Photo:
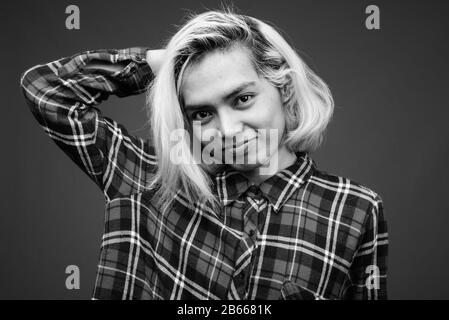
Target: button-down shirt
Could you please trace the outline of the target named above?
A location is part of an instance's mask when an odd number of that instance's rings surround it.
[[[253,185],[238,171],[228,169],[214,175],[214,190],[221,203],[219,213],[201,202],[190,203],[181,189],[173,199],[172,206],[165,210],[158,206],[148,182],[157,170],[157,160],[151,140],[131,135],[123,125],[103,115],[97,106],[111,95],[123,97],[139,94],[148,90],[155,76],[146,60],[146,47],[134,47],[125,49],[104,49],[87,51],[30,68],[22,75],[21,86],[30,110],[47,135],[95,182],[105,195],[105,221],[96,280],[92,299],[386,299],[388,235],[382,200],[374,191],[353,181],[318,170],[312,158],[305,152],[298,152],[296,162],[258,185]]]

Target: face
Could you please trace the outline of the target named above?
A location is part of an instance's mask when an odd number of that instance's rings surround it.
[[[279,157],[283,153],[287,152],[285,146],[279,146],[285,129],[285,120],[281,95],[278,89],[257,73],[252,65],[247,49],[239,45],[226,51],[217,50],[207,54],[197,63],[187,68],[184,74],[181,94],[184,102],[184,111],[188,119],[193,125],[192,132],[194,137],[200,141],[202,146],[213,150],[213,155],[239,171],[248,171],[267,164],[275,156]]]

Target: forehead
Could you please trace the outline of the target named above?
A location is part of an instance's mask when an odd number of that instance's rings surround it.
[[[260,81],[259,77],[251,62],[248,50],[243,47],[239,46],[225,51],[221,51],[217,50],[206,54],[199,62],[187,68],[184,74],[182,86],[181,94],[186,105],[207,104],[217,103],[228,93],[243,83],[248,82],[256,82],[256,84]]]

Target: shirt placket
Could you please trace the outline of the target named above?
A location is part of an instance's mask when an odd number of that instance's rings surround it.
[[[237,293],[241,299],[247,299],[250,279],[254,264],[257,263],[257,239],[259,232],[260,226],[259,222],[264,220],[264,213],[266,210],[266,205],[264,206],[265,201],[259,188],[255,186],[251,186],[244,195],[245,203],[242,213],[243,236],[238,246],[235,254],[236,268],[232,280]]]

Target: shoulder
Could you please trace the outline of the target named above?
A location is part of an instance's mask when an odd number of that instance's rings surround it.
[[[324,212],[338,216],[342,219],[354,220],[363,225],[370,215],[377,215],[382,214],[383,206],[383,201],[380,195],[367,185],[361,183],[356,180],[326,172],[315,168],[309,179],[309,189],[311,194],[321,202],[320,208],[324,208]]]
[[[337,175],[330,173],[321,170],[315,169],[312,174],[310,178],[311,182],[331,191],[341,193],[345,193],[354,197],[358,197],[367,201],[374,205],[378,202],[382,200],[381,196],[369,186],[351,178],[346,177]]]

